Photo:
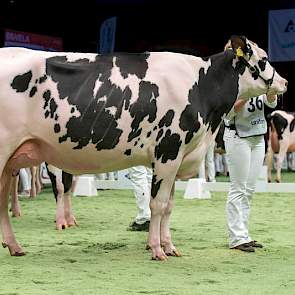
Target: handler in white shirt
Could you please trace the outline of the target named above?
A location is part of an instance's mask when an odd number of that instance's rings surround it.
[[[248,229],[248,224],[250,209],[250,201],[255,189],[255,185],[263,164],[265,153],[265,146],[264,135],[267,131],[267,124],[264,115],[264,104],[274,109],[277,104],[277,96],[270,96],[262,95],[246,101],[238,99],[234,106],[234,114],[233,118],[229,120],[225,120],[225,126],[224,139],[227,159],[230,177],[231,182],[226,205],[227,219],[229,234],[229,248],[233,249],[237,249],[248,252],[255,252],[255,248],[262,248],[262,245],[250,237]]]

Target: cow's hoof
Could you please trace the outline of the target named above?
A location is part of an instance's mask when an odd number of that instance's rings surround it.
[[[60,231],[69,227],[68,226],[67,224],[58,224],[57,222],[56,226],[56,230]]]
[[[56,220],[56,230],[62,230],[68,228],[68,225],[66,219],[63,217],[57,217]]]
[[[22,250],[20,246],[18,246],[18,245],[14,247],[16,249],[13,249],[13,247],[8,245],[6,242],[2,242],[3,249],[4,248],[8,247],[11,257],[12,256],[23,256],[27,254]]]
[[[68,227],[79,226],[79,224],[77,222],[75,217],[73,216],[67,218],[66,216],[66,222]]]
[[[21,217],[21,212],[18,211],[14,212],[12,210],[12,215],[11,216],[16,218]]]
[[[167,256],[165,255],[161,255],[163,256],[158,256],[152,257],[152,260],[159,261],[164,261],[168,260]]]
[[[15,253],[10,252],[11,256],[22,256],[26,255],[26,253],[22,251],[23,252],[13,252]]]
[[[172,250],[172,251],[167,253],[167,252],[164,253],[168,256],[181,257],[181,253],[175,249],[176,250]]]

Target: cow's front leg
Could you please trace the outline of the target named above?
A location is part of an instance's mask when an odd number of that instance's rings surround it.
[[[153,170],[153,176],[151,190],[151,198],[150,202],[151,214],[151,218],[149,230],[149,235],[148,244],[152,251],[152,259],[157,260],[166,260],[167,256],[165,252],[161,247],[161,237],[164,237],[165,249],[167,249],[168,245],[172,245],[170,232],[169,227],[169,217],[171,212],[172,207],[169,207],[169,201],[176,174],[177,169],[171,165],[165,165],[161,163],[156,164]],[[160,232],[165,228],[165,234]],[[166,213],[170,212],[169,214]]]
[[[60,173],[56,173],[56,177],[53,182],[53,180],[51,180],[56,200],[56,230],[60,230],[64,229],[68,227],[67,222],[65,216],[63,200],[64,194],[64,186],[62,182],[62,178],[61,175],[62,171],[60,169]]]
[[[72,192],[70,191],[69,191],[64,194],[64,214],[66,222],[68,227],[74,226],[78,226],[78,224],[75,217],[72,212],[72,208],[71,201]]]
[[[161,235],[160,237],[162,246],[166,255],[169,256],[175,256],[179,257],[181,256],[180,251],[179,253],[174,245],[173,245],[171,236],[170,227],[169,221],[173,206],[173,200],[175,184],[174,184],[170,194],[170,197],[165,211],[161,221]]]
[[[277,153],[276,162],[276,182],[279,183],[281,182],[281,171],[282,163],[286,155],[287,151],[288,144],[284,142],[280,142],[280,149],[278,155]]]
[[[59,191],[56,197],[57,202],[56,205],[56,229],[59,230],[65,229],[68,227],[67,222],[65,217],[63,201],[63,191],[62,193]]]
[[[5,169],[2,174],[0,184],[0,223],[3,239],[2,245],[4,248],[8,247],[11,256],[21,256],[25,255],[25,254],[21,247],[17,242],[11,226],[9,217],[8,212],[8,204],[9,194],[11,186],[12,176],[12,171],[8,169]]]
[[[18,175],[14,176],[13,174],[12,178],[11,191],[11,205],[12,217],[19,217],[21,216],[21,212],[18,195],[18,187],[19,177]]]
[[[272,181],[272,170],[273,158],[274,154],[272,149],[270,140],[269,139],[268,146],[268,147],[266,155],[267,172],[268,178],[268,182],[271,183]]]
[[[152,259],[155,260],[166,260],[167,258],[166,254],[165,253],[161,247],[160,239],[161,227],[161,220],[165,210],[166,210],[167,202],[166,202],[162,200],[151,199],[150,203],[151,213],[151,217],[149,229],[149,234],[148,243],[149,247],[152,251]]]

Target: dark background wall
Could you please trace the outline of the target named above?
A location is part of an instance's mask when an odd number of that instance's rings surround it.
[[[242,34],[257,43],[263,48],[267,50],[268,40],[268,10],[273,9],[295,8],[295,0],[262,0],[237,2],[227,1],[201,1],[187,0],[171,1],[165,0],[86,0],[82,1],[54,0],[41,1],[25,0],[0,0],[0,29],[6,28],[23,31],[61,37],[64,39],[64,51],[97,52],[100,26],[105,19],[112,16],[118,16],[115,51],[137,52],[159,50],[169,50],[204,56],[222,51],[225,43],[232,34]],[[289,80],[289,88],[283,99],[283,108],[290,111],[295,111],[295,97],[294,76],[295,62],[273,63],[279,73]],[[0,39],[3,45],[3,33]]]

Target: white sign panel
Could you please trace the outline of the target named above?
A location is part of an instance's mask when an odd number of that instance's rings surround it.
[[[295,9],[285,9],[283,10],[273,10],[269,11],[269,57],[270,61],[276,62],[285,61],[295,61]]]

